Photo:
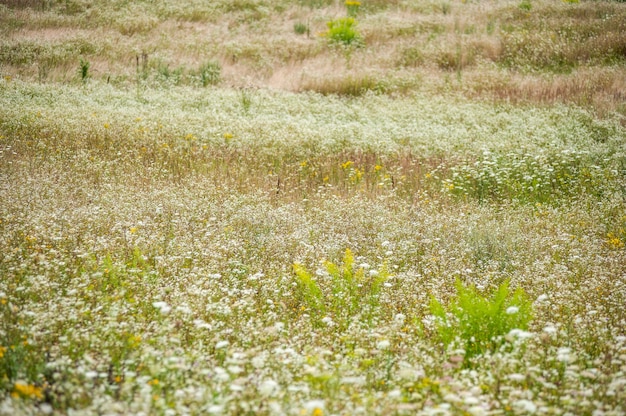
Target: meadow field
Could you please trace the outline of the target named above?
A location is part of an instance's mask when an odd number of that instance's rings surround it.
[[[0,2],[0,415],[530,415],[626,415],[626,4],[618,1],[480,0],[192,0],[181,2],[170,0],[6,0]]]

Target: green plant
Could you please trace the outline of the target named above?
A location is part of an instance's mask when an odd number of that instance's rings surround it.
[[[86,82],[90,76],[89,71],[90,66],[90,62],[81,58],[80,57],[79,69],[79,73],[81,77],[82,82]]]
[[[298,22],[294,24],[294,32],[297,34],[302,35],[306,33],[308,34],[309,32],[309,27],[307,24],[300,22]]]
[[[522,0],[518,6],[520,9],[528,12],[532,9],[532,5],[530,1],[531,0]]]
[[[353,45],[357,45],[362,42],[362,38],[356,28],[357,23],[355,19],[351,17],[346,17],[344,18],[340,18],[327,22],[328,30],[325,35],[330,41],[332,43],[348,46]]]
[[[215,85],[219,83],[221,78],[221,67],[218,61],[209,61],[200,67],[199,71],[200,79],[203,87],[210,85]]]
[[[245,88],[241,90],[240,96],[240,100],[244,113],[247,114],[249,113],[252,103],[252,98],[250,92],[246,89]]]
[[[526,294],[522,288],[518,288],[511,294],[509,288],[509,280],[503,282],[494,292],[487,296],[482,296],[473,285],[466,286],[458,278],[455,285],[457,293],[446,308],[433,296],[430,302],[430,311],[436,319],[436,328],[439,339],[447,346],[454,342],[460,342],[465,351],[465,361],[467,365],[469,359],[489,351],[494,351],[505,342],[504,336],[514,329],[526,330],[532,317],[532,305]]]
[[[356,17],[356,16],[361,5],[361,2],[356,0],[345,0],[345,4],[347,11],[347,15],[350,17]]]
[[[451,10],[451,6],[449,2],[445,1],[441,3],[441,8],[442,12],[444,15],[448,15],[449,14]]]
[[[293,269],[297,279],[297,285],[299,297],[309,311],[315,323],[320,324],[322,318],[329,317],[338,323],[343,328],[347,327],[352,317],[359,313],[369,321],[379,304],[379,295],[383,284],[390,276],[385,263],[377,270],[372,269],[368,271],[363,267],[354,268],[354,257],[350,249],[346,249],[343,260],[343,265],[338,265],[329,261],[324,262],[324,267],[329,276],[329,286],[323,290],[317,280],[300,264],[294,264]]]

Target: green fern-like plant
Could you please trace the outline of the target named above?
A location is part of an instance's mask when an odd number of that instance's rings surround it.
[[[511,294],[508,280],[502,283],[494,292],[487,296],[482,296],[474,286],[466,286],[457,278],[456,285],[457,293],[446,309],[436,298],[431,297],[430,306],[431,313],[435,316],[437,333],[441,341],[447,346],[456,340],[460,340],[465,351],[466,364],[469,359],[489,351],[494,351],[505,342],[504,336],[514,329],[526,330],[532,318],[532,304],[522,288],[518,288]]]

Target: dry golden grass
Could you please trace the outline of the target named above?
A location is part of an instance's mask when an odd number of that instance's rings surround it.
[[[357,95],[365,91],[409,93],[413,91],[456,92],[478,98],[542,103],[563,102],[586,106],[604,115],[617,112],[624,116],[623,80],[626,76],[626,5],[618,2],[584,2],[573,4],[543,0],[533,2],[530,10],[523,10],[517,1],[486,2],[422,2],[418,3],[371,1],[363,3],[356,20],[366,46],[347,52],[329,47],[323,36],[327,22],[347,13],[342,2],[317,1],[283,2],[217,2],[210,6],[194,2],[182,8],[161,0],[150,7],[140,3],[95,5],[76,0],[63,5],[36,1],[12,1],[0,6],[0,71],[2,75],[46,82],[69,82],[77,80],[79,58],[91,62],[91,76],[117,83],[136,83],[140,71],[143,83],[155,79],[172,83],[192,83],[200,66],[209,61],[219,62],[222,70],[221,79],[224,84],[236,87],[252,86],[297,91],[317,91],[324,94]],[[295,24],[305,25],[306,33],[298,34],[294,29]],[[145,65],[138,72],[137,58],[145,59]],[[177,71],[179,75],[173,78],[168,74]]]

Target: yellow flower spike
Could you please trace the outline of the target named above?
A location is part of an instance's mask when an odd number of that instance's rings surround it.
[[[381,165],[377,165],[374,167],[374,171],[377,172],[381,170],[382,170],[383,167]]]
[[[351,166],[352,168],[353,162],[351,161],[347,161],[340,166],[345,170],[349,169]]]

